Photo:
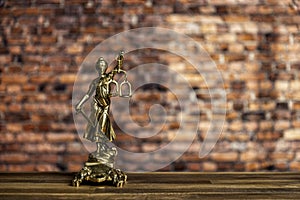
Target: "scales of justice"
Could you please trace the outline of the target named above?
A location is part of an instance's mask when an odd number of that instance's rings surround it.
[[[96,151],[89,154],[89,158],[85,163],[83,168],[77,173],[72,181],[72,185],[78,187],[84,181],[97,183],[106,182],[120,188],[127,182],[127,175],[119,169],[114,169],[114,161],[117,154],[117,150],[115,147],[111,147],[107,144],[115,139],[116,135],[111,124],[109,116],[109,112],[111,99],[109,98],[116,96],[125,97],[129,97],[132,95],[131,86],[127,79],[127,75],[126,71],[121,69],[123,63],[124,53],[122,50],[116,59],[117,64],[112,71],[106,72],[108,65],[104,58],[100,57],[97,61],[95,65],[96,70],[99,76],[91,82],[87,92],[76,105],[75,108],[77,114],[81,114],[87,121],[87,125],[83,137],[88,140],[95,143],[97,147]],[[88,117],[82,109],[82,107],[94,94],[91,106],[91,113]],[[120,84],[113,78],[117,74],[123,74],[124,78]],[[126,94],[122,90],[127,89]]]

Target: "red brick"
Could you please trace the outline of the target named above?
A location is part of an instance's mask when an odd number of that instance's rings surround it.
[[[263,141],[263,146],[266,151],[274,151],[276,147],[276,143],[274,143],[274,142],[270,140],[271,141]]]
[[[0,85],[0,93],[2,93],[6,92],[6,85],[2,85],[4,84]]]
[[[143,93],[134,95],[134,97],[136,100],[137,101],[159,101],[161,98],[161,94],[157,93],[150,92],[152,93]]]
[[[2,79],[1,79],[3,84],[23,84],[27,83],[28,79],[29,78],[25,75],[21,74],[14,74],[12,75],[2,75]]]
[[[57,47],[55,46],[42,46],[38,49],[40,54],[51,54],[55,53],[59,51]]]
[[[145,152],[151,152],[155,151],[159,149],[159,146],[157,144],[153,144],[149,143],[151,144],[144,144],[142,147],[142,151]]]
[[[268,98],[275,99],[279,96],[279,92],[275,90],[262,90],[260,91],[255,95],[259,98]]]
[[[263,73],[254,73],[252,74],[241,74],[240,76],[241,80],[246,80],[249,84],[249,80],[251,84],[251,81],[255,81],[264,80],[265,78],[265,74]]]
[[[36,154],[32,155],[31,156],[31,162],[35,163],[39,162],[40,163],[44,163],[55,164],[59,163],[61,159],[60,156],[61,155],[53,154],[44,154],[42,155]]]
[[[22,105],[21,104],[17,104],[13,103],[8,106],[8,111],[13,112],[11,113],[16,113],[21,112],[22,108]]]
[[[255,41],[256,40],[256,36],[253,34],[249,34],[243,33],[245,34],[240,34],[237,36],[237,40],[240,41],[244,42],[245,41]]]
[[[248,151],[241,153],[240,160],[243,162],[249,162],[257,160],[259,152],[252,150],[250,151]]]
[[[243,123],[241,121],[237,120],[238,121],[233,121],[230,125],[230,130],[235,131],[241,131],[243,128]]]
[[[51,35],[53,33],[54,27],[50,26],[46,27],[42,27],[41,30],[41,34],[44,35]],[[40,19],[39,17],[39,22],[41,23],[45,23],[46,19],[45,21],[45,18],[41,17]]]
[[[25,47],[25,52],[28,53],[34,53],[38,52],[38,48],[39,49],[37,46],[31,45],[30,44]]]
[[[59,4],[62,2],[60,0],[43,0],[35,3],[38,5],[49,4],[54,4],[52,5]]]
[[[30,63],[31,65],[38,64],[42,63],[44,59],[43,58],[41,55],[26,55],[28,56],[24,56],[23,59],[25,63]]]
[[[246,171],[258,171],[259,170],[261,166],[260,163],[256,162],[251,162],[253,163],[246,163],[245,167]]]
[[[46,136],[46,140],[51,143],[63,143],[70,142],[74,141],[75,137],[75,134],[71,133],[47,133]]]
[[[293,120],[292,122],[292,126],[296,128],[300,128],[300,121],[298,120]]]
[[[271,131],[273,127],[273,122],[271,121],[261,121],[259,124],[259,130],[264,131]]]
[[[276,106],[276,103],[271,101],[267,101],[262,103],[261,102],[261,107],[262,109],[267,111],[274,110]]]
[[[279,161],[281,162],[277,162],[275,163],[275,167],[277,170],[284,171],[288,171],[288,167],[289,167],[287,162],[283,162]]]
[[[283,110],[277,109],[273,114],[272,118],[276,120],[290,120],[291,118],[291,112],[288,110]]]
[[[282,135],[278,132],[277,132],[265,131],[267,132],[261,131],[263,132],[258,132],[257,135],[257,139],[260,140],[272,140],[279,139],[281,136]]]
[[[122,136],[122,140],[120,137],[118,137],[117,145],[118,147],[130,152],[142,152],[141,147],[140,147],[136,145],[130,145],[122,144],[118,144],[119,143],[123,141],[125,142],[128,141],[127,142],[133,139],[131,138],[128,140],[124,139]]]
[[[26,73],[33,73],[37,72],[38,68],[38,65],[32,64],[24,64],[24,67],[23,65],[22,70]]]
[[[10,53],[14,54],[14,55],[22,53],[21,52],[21,47],[19,46],[11,46],[9,49]]]
[[[286,120],[279,120],[275,123],[274,127],[276,131],[287,130],[291,125],[290,121]]]
[[[228,139],[228,140],[233,141],[242,141],[247,142],[249,139],[250,138],[248,134],[238,133],[240,134],[236,133],[234,134],[226,134]]]
[[[67,124],[63,122],[59,121],[60,122],[51,122],[50,125],[51,130],[52,130],[56,132],[66,131],[71,132],[75,132],[76,130],[75,125],[74,123],[68,124]],[[82,131],[86,128],[84,127],[86,126],[82,127]],[[76,128],[77,126],[78,125],[80,124],[76,124]]]
[[[1,150],[3,150],[3,152],[10,152],[14,153],[18,151],[20,148],[22,146],[14,141],[13,143],[10,143],[2,147],[1,146]]]
[[[33,153],[39,152],[40,153],[60,153],[65,151],[65,146],[61,144],[57,145],[53,144],[45,143],[31,144],[29,143],[24,145],[23,150],[24,152]]]
[[[64,156],[63,158],[63,162],[66,163],[80,163],[82,165],[88,158],[88,154],[84,152],[83,153],[85,154],[80,153],[74,154],[69,154]]]
[[[225,152],[221,153],[211,153],[210,156],[212,159],[213,160],[217,162],[233,162],[237,161],[239,156],[237,152]]]
[[[28,161],[29,161],[29,155],[22,153],[4,153],[0,154],[0,161],[3,163],[12,163],[10,164],[19,163],[24,163]]]
[[[1,104],[0,107],[0,111],[2,112],[6,112],[7,110],[7,106],[5,104]]]
[[[25,132],[20,132],[22,133],[18,133],[16,139],[19,143],[31,143],[40,142],[44,142],[44,135],[40,133],[39,135],[39,133]]]
[[[290,169],[294,171],[299,171],[300,169],[300,161],[294,161],[290,163]]]
[[[22,71],[22,67],[18,65],[13,65],[8,68],[8,73],[21,73]]]
[[[20,93],[21,89],[21,86],[20,85],[12,84],[13,85],[8,85],[6,86],[7,94],[9,94]]]
[[[6,127],[7,131],[15,133],[16,132],[21,132],[22,130],[22,125],[18,123],[6,123]]]
[[[40,38],[40,42],[43,44],[53,44],[57,42],[57,38],[52,36],[43,36]]]
[[[3,133],[2,132],[1,139],[0,143],[5,144],[7,144],[15,142],[15,135],[11,133]]]
[[[76,78],[76,74],[63,74],[61,75],[60,75],[59,79],[60,83],[71,84],[73,84],[75,82]]]
[[[67,163],[68,167],[68,171],[72,172],[76,172],[80,171],[83,167],[83,164],[75,163]]]
[[[218,163],[217,167],[218,165],[218,170],[216,171],[232,171],[233,169],[233,165],[234,164],[230,163],[220,162],[222,163]]]
[[[260,84],[260,88],[263,90],[271,90],[273,87],[273,83],[270,81],[261,81]]]
[[[10,165],[9,164],[8,169],[7,171],[14,172],[30,172],[35,171],[35,165],[33,164],[21,164],[17,165]]]
[[[289,90],[290,89],[293,90],[298,91],[300,87],[300,80],[293,80],[295,81],[291,81],[290,86]]]
[[[231,44],[229,47],[229,51],[234,53],[238,53],[243,52],[244,48],[245,47],[241,44]]]
[[[259,111],[260,109],[260,105],[261,107],[260,102],[254,101],[256,102],[250,102],[248,105],[248,109],[251,111]]]
[[[231,121],[232,120],[238,119],[239,116],[237,112],[229,112],[231,113],[227,112],[226,117],[226,119]]]
[[[72,45],[67,47],[67,53],[71,55],[79,54],[83,52],[83,46],[79,44],[72,44]]]
[[[232,22],[236,23],[247,22],[249,21],[249,17],[244,15],[227,15],[229,16],[225,16],[224,19],[225,21],[229,23],[234,23]]]
[[[26,85],[22,85],[22,90],[25,92],[35,92],[37,90],[37,86],[32,84],[24,84]]]
[[[7,171],[7,165],[3,164],[0,164],[0,171],[2,172]]]
[[[271,154],[271,156],[272,160],[277,161],[291,161],[294,157],[294,153],[290,152],[275,152]]]
[[[36,125],[35,125],[31,123],[26,123],[22,125],[22,129],[25,131],[35,131],[36,129]]]
[[[247,85],[247,89],[250,90],[257,90],[258,88],[258,82],[254,80],[249,80],[248,78],[246,85]]]
[[[48,72],[49,73],[53,72],[52,71],[52,67],[48,65],[42,65],[39,67],[39,71],[43,73],[47,72],[46,73]]]
[[[85,152],[85,150],[82,143],[72,142],[70,143],[68,143],[67,146],[66,151],[72,153],[80,153]]]
[[[238,171],[237,172],[241,171],[245,171],[245,164],[243,163],[236,163],[234,166],[234,171]]]
[[[59,117],[53,114],[46,114],[36,113],[32,113],[30,117],[31,121],[35,123],[38,122],[40,123],[50,121],[59,119],[57,118]]]
[[[190,171],[196,171],[196,172],[201,170],[201,164],[199,163],[188,163],[187,166],[187,170]]]
[[[50,129],[50,124],[46,122],[42,122],[38,124],[37,127],[37,131],[42,132],[48,132],[52,129]]]
[[[284,139],[287,140],[292,140],[292,141],[296,140],[300,140],[300,129],[298,128],[296,129],[285,129],[284,132]]]
[[[54,79],[55,78],[51,75],[42,75],[38,76],[31,76],[29,80],[31,83],[35,84],[48,83],[50,84]]]
[[[9,55],[0,55],[0,64],[6,64],[10,62],[11,60],[11,56]]]
[[[12,45],[26,45],[28,42],[26,38],[16,37],[11,37],[7,38],[8,43]]]
[[[36,167],[36,171],[41,172],[47,172],[52,171],[50,172],[57,171],[61,171],[55,166],[57,165],[45,164],[38,164]]]
[[[247,131],[253,132],[258,130],[258,123],[256,122],[244,122],[245,128]]]

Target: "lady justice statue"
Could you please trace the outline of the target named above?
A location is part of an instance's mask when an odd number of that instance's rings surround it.
[[[106,73],[108,66],[107,62],[101,57],[97,60],[95,67],[99,76],[91,82],[88,91],[77,104],[75,108],[76,113],[81,113],[87,121],[88,123],[83,137],[91,141],[96,143],[97,147],[96,151],[90,154],[87,162],[85,162],[84,166],[74,177],[72,184],[77,187],[84,181],[89,181],[98,183],[103,182],[109,182],[118,187],[122,187],[125,183],[127,179],[127,175],[119,169],[114,169],[114,160],[117,153],[116,148],[108,146],[108,143],[114,140],[116,136],[109,118],[110,98],[114,96],[129,97],[131,96],[131,86],[127,79],[126,71],[122,70],[121,67],[123,63],[124,52],[122,50],[116,59],[117,63],[114,69],[110,72]],[[87,100],[91,97],[95,93],[92,103],[90,116],[87,116],[82,109],[82,107]],[[126,76],[120,85],[114,80],[114,76],[118,73],[122,73]],[[128,88],[127,94],[122,93],[122,89]],[[112,92],[112,85],[114,85],[114,92]]]

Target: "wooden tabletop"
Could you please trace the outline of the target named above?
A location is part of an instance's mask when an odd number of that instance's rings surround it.
[[[97,199],[251,199],[300,199],[300,173],[209,173],[161,173],[155,172],[153,173],[128,173],[128,183],[122,188],[117,188],[112,186],[96,185],[88,185],[84,184],[77,188],[70,185],[74,173],[0,173],[0,199]]]

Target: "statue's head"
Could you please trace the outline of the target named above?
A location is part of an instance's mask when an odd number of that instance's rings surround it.
[[[97,71],[99,74],[100,75],[104,74],[106,71],[108,67],[108,66],[107,62],[102,58],[104,57],[100,57],[97,61],[95,67]]]

